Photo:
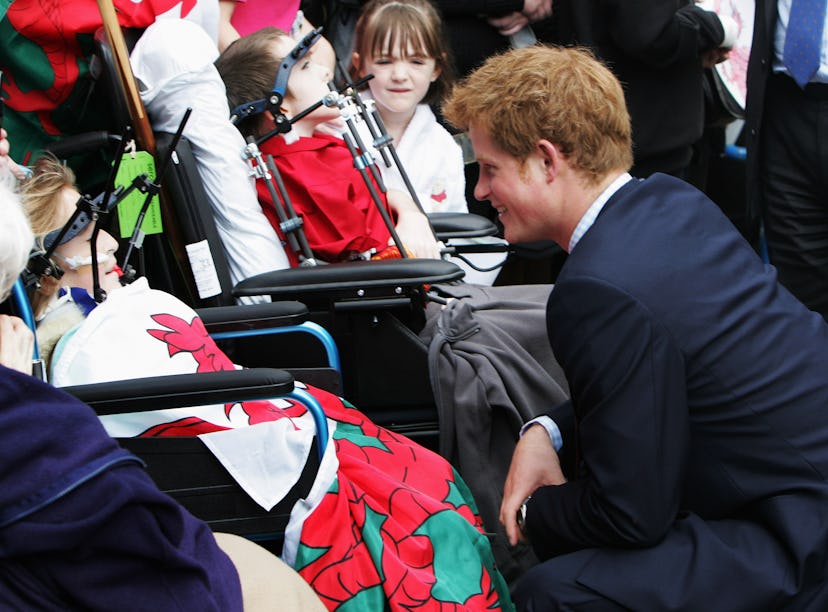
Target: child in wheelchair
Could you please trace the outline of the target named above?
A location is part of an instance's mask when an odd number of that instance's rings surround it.
[[[426,327],[412,330],[420,335],[432,380],[417,381],[422,387],[431,384],[440,400],[441,451],[468,479],[482,510],[488,507],[487,530],[498,531],[497,512],[503,483],[497,465],[507,465],[521,423],[543,410],[547,403],[565,398],[565,384],[548,346],[540,337],[526,338],[526,331],[543,322],[550,286],[485,288],[466,284],[432,287],[454,301],[446,308],[431,303],[426,310]],[[319,183],[309,180],[301,163],[295,169],[295,202],[308,202],[309,208],[304,211],[306,227],[317,223],[320,210],[311,196],[320,191],[325,210],[347,218],[340,224],[322,225],[320,244],[323,248],[332,238],[345,246],[331,254],[332,261],[358,253],[390,251],[390,229],[376,222],[378,209],[343,140],[326,142],[312,133],[290,144],[280,134],[262,144],[277,143],[314,167]],[[215,208],[217,221],[226,225],[222,238],[228,257],[249,268],[258,266],[273,249],[251,242],[245,245],[247,225],[233,207]],[[211,123],[201,150],[215,149],[216,159],[225,163],[213,167],[214,182],[225,187],[224,194],[233,190],[233,182],[225,174],[229,168],[245,167],[236,148],[227,149],[224,134]],[[266,68],[259,97],[270,93],[279,70],[281,54],[293,55],[295,42],[270,32],[260,35]],[[299,117],[306,107],[285,108],[283,102],[291,103],[293,72],[314,72],[314,66],[297,62],[285,75],[283,101],[269,113],[284,114],[299,130],[318,123],[318,115],[331,116],[332,108],[319,108],[317,112]],[[423,214],[407,207],[396,221],[405,225],[399,235],[410,246],[423,239],[426,248],[413,247],[413,256],[437,247]],[[164,82],[182,85],[173,79],[153,80],[136,67],[151,114],[164,104],[160,94]],[[188,89],[212,76],[191,73],[183,86],[166,98],[186,107]],[[316,152],[301,151],[303,141],[322,141],[336,161],[324,166]],[[313,80],[300,75],[299,85],[313,87],[313,105],[328,93],[319,74]],[[133,53],[133,59],[157,50],[146,32]],[[169,21],[152,26],[153,33],[171,39],[171,28],[190,24]],[[210,98],[194,101],[195,112],[188,126],[205,124],[195,118],[206,102],[216,102]],[[192,52],[174,57],[179,63],[198,59],[195,45]],[[323,199],[329,189],[339,189],[342,197]],[[279,41],[278,58],[267,41]],[[491,457],[491,465],[480,465],[479,456]],[[463,436],[443,435],[441,431],[466,432]],[[499,562],[512,556],[504,547]],[[266,202],[269,197],[263,185],[259,189]],[[175,127],[179,118],[176,113],[169,113]],[[227,237],[233,238],[235,247],[227,248]],[[265,119],[262,126],[254,126],[259,132],[269,126]],[[148,322],[140,332],[147,337]],[[297,87],[297,95],[310,93]],[[154,124],[163,113],[154,113]],[[363,371],[375,371],[359,363]],[[249,119],[266,116],[263,111]],[[393,405],[395,398],[389,395],[388,402]],[[260,58],[253,53],[251,63]],[[356,246],[354,240],[368,242]],[[383,204],[386,212],[394,208]],[[470,336],[467,330],[479,330]],[[276,235],[268,223],[267,230]]]
[[[219,57],[216,66],[225,83],[229,105],[238,118],[237,126],[244,136],[258,139],[272,131],[274,126],[289,123],[289,130],[276,134],[260,144],[263,155],[272,155],[293,206],[306,220],[304,227],[310,247],[317,257],[331,262],[362,258],[389,257],[388,249],[394,247],[391,230],[395,229],[407,254],[415,257],[440,258],[440,249],[427,219],[407,193],[395,189],[383,194],[374,177],[364,178],[354,166],[354,158],[343,140],[337,137],[315,133],[318,126],[341,116],[334,94],[327,87],[333,76],[326,67],[315,63],[313,55],[283,32],[274,28],[266,28],[235,41]],[[259,199],[272,225],[279,231],[279,219],[270,192],[260,182]],[[257,101],[271,99],[274,87],[273,74],[284,90],[277,106],[258,105]],[[331,105],[323,104],[308,114],[299,114],[329,96],[333,96]],[[387,227],[382,210],[394,218],[394,228]],[[371,191],[378,195],[379,201],[375,201]]]

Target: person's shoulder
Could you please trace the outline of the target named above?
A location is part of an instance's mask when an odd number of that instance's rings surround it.
[[[701,202],[709,199],[706,195],[694,186],[669,174],[656,173],[646,178],[634,178],[624,185],[620,187],[607,203],[606,210],[613,210],[623,209],[630,214],[647,214],[647,211],[653,212],[652,208],[662,208],[669,209],[669,214],[674,215],[695,212],[692,208],[681,210],[675,202]],[[629,206],[617,206],[624,203]]]
[[[272,139],[278,141],[283,147],[295,150],[317,150],[330,147],[339,148],[347,148],[343,138],[336,135],[317,132],[310,136],[303,136],[296,139],[292,139],[288,136],[277,136]]]
[[[732,225],[726,218],[720,207],[706,194],[697,187],[683,180],[667,174],[656,173],[650,177],[641,181],[639,191],[632,197],[651,200],[658,205],[662,206],[664,214],[676,221],[680,218],[692,219],[699,223],[712,223],[724,230],[729,230]]]
[[[322,146],[337,145],[344,146],[345,144],[342,136],[322,131],[317,131],[312,134],[314,135],[300,138],[299,141],[303,141],[316,142]]]
[[[165,19],[158,20],[148,27],[136,43],[130,57],[135,75],[141,86],[141,94],[145,102],[153,100],[175,79],[182,79],[202,73],[205,67],[211,66],[218,56],[218,49],[216,44],[202,27],[186,19]]]
[[[657,172],[644,179],[639,179],[639,183],[643,186],[651,186],[667,188],[673,190],[679,191],[692,190],[696,189],[694,186],[687,182],[674,176],[665,173]]]

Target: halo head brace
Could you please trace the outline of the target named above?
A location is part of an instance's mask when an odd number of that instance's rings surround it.
[[[272,90],[267,98],[244,103],[231,110],[231,123],[236,124],[242,120],[254,115],[260,114],[267,110],[273,114],[275,124],[280,132],[288,132],[291,128],[290,123],[282,112],[281,105],[284,99],[290,74],[293,68],[308,52],[321,36],[322,28],[320,27],[313,30],[305,36],[301,40],[282,60],[278,69],[274,85]]]
[[[92,213],[109,213],[117,204],[120,191],[111,194],[108,204],[105,208],[100,207],[103,200],[104,194],[100,194],[88,204],[90,211],[82,210],[68,222],[69,226],[65,231],[61,237],[60,234],[64,231],[63,227],[54,230],[45,235],[43,239],[43,247],[48,252],[53,251],[53,246],[55,247],[66,243],[78,235],[93,221]],[[82,197],[78,203],[78,207],[83,207],[86,197]],[[56,246],[55,242],[60,236],[60,239]]]

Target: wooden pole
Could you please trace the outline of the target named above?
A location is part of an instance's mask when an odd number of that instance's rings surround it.
[[[139,93],[129,59],[129,54],[121,27],[112,0],[97,0],[105,31],[114,59],[119,79],[127,104],[137,147],[154,155],[157,170],[161,166],[158,159],[155,139],[152,127]],[[184,284],[188,296],[177,296],[194,306],[198,295],[189,259],[186,252],[185,242],[179,221],[163,187],[159,196],[164,231],[170,244],[180,277]],[[159,176],[155,180],[159,182],[164,178]]]
[[[129,114],[132,120],[134,133],[138,147],[155,155],[155,141],[150,122],[139,94],[129,60],[129,53],[127,49],[123,34],[112,0],[96,0],[102,17],[104,29],[112,51],[120,81],[125,93]]]

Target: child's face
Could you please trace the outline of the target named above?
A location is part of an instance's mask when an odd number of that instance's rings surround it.
[[[56,248],[57,262],[65,272],[59,284],[68,287],[78,287],[87,289],[91,294],[93,290],[90,243],[95,224],[91,223],[75,237]],[[114,254],[118,245],[114,238],[107,231],[99,230],[96,244],[100,286],[108,293],[121,286],[118,273],[113,269],[116,264]],[[62,193],[62,199],[56,211],[56,215],[61,224],[66,223],[75,210],[80,195],[75,189],[65,188]]]
[[[318,102],[329,93],[328,83],[332,77],[330,69],[314,60],[314,52],[312,48],[306,55],[295,64],[290,73],[283,105],[286,115],[292,117]],[[339,111],[336,107],[330,108],[323,105],[305,118],[299,123],[310,123],[314,125],[339,117]],[[276,57],[283,58],[292,50],[297,42],[284,35],[277,41],[273,43],[273,52]]]
[[[403,53],[398,40],[389,55],[367,56],[361,63],[361,75],[373,74],[374,78],[369,81],[370,91],[381,113],[413,113],[417,104],[421,102],[426,95],[430,86],[440,75],[434,58],[425,56],[416,50],[409,41],[405,53]]]

